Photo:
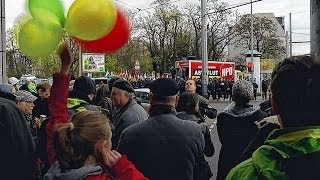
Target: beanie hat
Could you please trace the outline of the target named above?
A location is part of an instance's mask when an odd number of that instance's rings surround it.
[[[13,85],[14,84],[2,83],[0,85],[0,91],[4,92],[11,93],[11,92]]]
[[[8,83],[14,85],[18,83],[20,81],[15,77],[11,77],[8,79]]]
[[[74,83],[73,88],[74,91],[78,91],[83,93],[87,95],[94,94],[96,89],[95,90],[95,85],[94,81],[90,78],[85,76],[80,76],[82,77],[77,78]]]

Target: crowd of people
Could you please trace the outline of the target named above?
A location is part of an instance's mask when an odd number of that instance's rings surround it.
[[[16,85],[18,80],[13,78],[7,83],[0,84],[0,137],[2,144],[0,154],[3,161],[0,166],[1,179],[42,179],[46,180],[101,179],[140,180],[144,179],[161,180],[165,179],[180,180],[209,180],[213,175],[205,157],[212,157],[216,150],[205,118],[217,118],[217,131],[222,146],[219,155],[217,179],[294,179],[320,177],[316,170],[320,165],[317,157],[320,153],[320,126],[317,120],[320,116],[317,104],[320,100],[320,66],[311,56],[298,56],[285,59],[279,63],[272,74],[270,82],[266,80],[262,85],[263,96],[267,101],[259,108],[255,108],[249,103],[255,96],[255,84],[242,80],[234,82],[215,79],[208,84],[208,93],[215,99],[219,100],[222,94],[234,102],[234,106],[218,114],[216,109],[197,91],[198,81],[191,79],[177,82],[169,78],[161,78],[148,82],[150,107],[147,111],[141,106],[134,93],[135,86],[140,86],[118,77],[114,77],[97,89],[92,79],[82,76],[71,80],[70,69],[73,59],[67,45],[59,53],[61,61],[60,71],[53,75],[53,84],[44,81],[38,84],[29,82],[18,89]],[[294,78],[298,86],[288,82]],[[272,111],[267,110],[272,106]]]

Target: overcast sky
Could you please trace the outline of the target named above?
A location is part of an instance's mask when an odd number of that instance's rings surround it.
[[[289,13],[292,13],[292,21],[293,37],[293,41],[309,41],[310,27],[310,0],[263,0],[253,4],[253,13],[273,13],[277,16],[284,16],[285,20],[286,30],[289,31]],[[6,30],[12,27],[16,19],[24,13],[27,12],[25,6],[27,0],[6,0]],[[121,7],[130,9],[134,7],[141,9],[149,8],[152,0],[115,0]],[[303,43],[299,44],[293,44],[293,54],[304,54],[310,52],[309,43]],[[177,5],[182,6],[188,2],[194,2],[200,4],[200,0],[171,0]],[[231,5],[234,5],[249,1],[251,0],[218,0],[218,2],[226,2]],[[242,14],[250,13],[250,5],[248,5],[237,8],[238,12]],[[74,0],[62,0],[67,10]]]

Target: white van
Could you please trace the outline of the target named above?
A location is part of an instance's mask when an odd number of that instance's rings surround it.
[[[21,76],[21,77],[18,84],[21,85],[22,85],[31,80],[34,81],[35,81],[36,77],[32,75],[28,74],[29,75],[25,75]]]

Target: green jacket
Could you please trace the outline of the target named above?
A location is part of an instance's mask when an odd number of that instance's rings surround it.
[[[229,180],[248,179],[252,180],[257,179],[279,179],[283,180],[289,179],[289,177],[284,170],[284,166],[283,162],[291,157],[296,156],[308,154],[318,151],[320,151],[320,126],[297,128],[288,128],[277,130],[272,131],[264,144],[258,149],[254,152],[251,158],[241,163],[231,170],[228,175],[226,179]]]
[[[84,111],[88,110],[95,111],[104,112],[100,110],[103,109],[98,106],[91,105],[85,101],[77,98],[68,98],[67,100],[68,118],[70,119],[75,113]]]

